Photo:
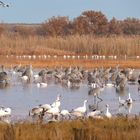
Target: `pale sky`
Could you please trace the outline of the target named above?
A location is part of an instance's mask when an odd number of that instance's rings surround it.
[[[100,11],[107,16],[106,17],[110,20],[113,16],[114,17],[120,20],[128,17],[132,17],[139,18],[140,20],[140,0],[2,0],[4,3],[12,5],[8,8],[6,8],[0,7],[0,22],[9,23],[41,23],[50,18],[53,16],[67,16],[71,19],[72,19],[78,16],[84,11],[90,10],[99,11]]]

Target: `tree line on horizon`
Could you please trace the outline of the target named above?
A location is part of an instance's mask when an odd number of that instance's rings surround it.
[[[109,21],[105,15],[102,12],[98,11],[88,10],[90,11],[85,11],[81,13],[81,15],[71,20],[67,17],[63,16],[52,17],[44,22],[37,26],[31,25],[30,26],[20,25],[9,26],[9,25],[2,23],[0,25],[0,35],[5,34],[9,36],[10,35],[15,35],[28,36],[32,35],[47,36],[61,36],[78,35],[88,35],[103,36],[122,35],[140,35],[140,20],[136,18],[131,18],[129,17],[123,20],[118,20],[114,17]]]

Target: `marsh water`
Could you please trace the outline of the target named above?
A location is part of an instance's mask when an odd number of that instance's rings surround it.
[[[94,108],[101,109],[99,110],[105,111],[105,104],[109,104],[110,108],[110,112],[115,116],[119,113],[126,115],[126,114],[133,115],[139,115],[140,111],[140,95],[138,92],[138,84],[130,84],[128,83],[125,90],[121,92],[117,93],[115,87],[105,87],[103,91],[101,92],[100,96],[103,100],[102,102],[98,99],[95,100],[93,96],[88,95],[89,87],[86,81],[84,81],[81,83],[79,88],[68,88],[67,86],[63,86],[59,83],[55,83],[53,79],[49,78],[48,77],[47,83],[48,83],[47,87],[38,88],[36,83],[32,82],[33,83],[28,83],[21,81],[18,75],[11,75],[11,80],[9,85],[5,87],[1,86],[0,91],[0,106],[9,107],[12,109],[12,114],[11,118],[14,120],[20,120],[28,118],[28,114],[30,109],[39,105],[39,104],[43,104],[47,103],[50,104],[55,101],[58,94],[61,94],[61,109],[66,109],[71,110],[77,107],[82,106],[85,99],[89,100],[88,101],[87,106],[88,111],[90,110],[89,107],[91,106]],[[133,100],[133,104],[130,106],[119,106],[118,98],[119,96],[123,99],[127,99],[128,97],[128,93],[131,93],[131,96]],[[139,70],[136,70],[136,73],[139,74]],[[38,71],[40,70],[36,70],[36,74]]]

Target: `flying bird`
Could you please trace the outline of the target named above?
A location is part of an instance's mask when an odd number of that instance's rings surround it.
[[[9,4],[5,4],[4,2],[0,1],[0,6],[5,7],[9,7]]]

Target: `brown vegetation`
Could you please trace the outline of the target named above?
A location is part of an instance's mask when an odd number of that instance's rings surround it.
[[[9,58],[9,59],[1,57],[0,58],[0,64],[2,64],[6,66],[6,67],[10,67],[15,65],[20,64],[24,66],[25,65],[32,64],[34,68],[39,68],[48,67],[52,68],[59,67],[64,66],[62,67],[77,66],[88,69],[92,68],[105,67],[114,67],[119,64],[121,66],[119,67],[126,68],[130,67],[133,68],[140,68],[140,63],[139,59],[137,60],[97,60],[81,59],[60,59],[56,58],[44,60],[42,59],[43,60],[35,59],[37,60],[31,59],[15,59]]]
[[[125,56],[123,55],[132,56],[136,56],[140,54],[140,37],[138,36],[132,37],[134,36],[127,37],[123,36],[111,37],[98,37],[87,35],[81,36],[77,35],[65,37],[48,37],[48,38],[36,36],[31,36],[26,38],[19,36],[15,36],[9,37],[2,35],[0,38],[0,55],[24,55],[22,54],[34,55],[32,54],[39,55],[37,54],[46,55],[48,54],[52,55],[56,54],[56,55],[77,54],[81,55],[82,54],[86,54],[91,55],[95,54],[99,55],[103,55],[107,56],[110,55]]]
[[[40,24],[34,25],[19,24],[19,25],[0,24],[0,55],[20,55],[18,56],[27,55],[57,55],[61,56],[66,55],[102,55],[106,56],[113,55],[120,59],[125,56],[123,55],[130,57],[135,56],[139,56],[140,52],[140,20],[133,18],[128,18],[120,21],[115,18],[109,21],[106,17],[102,12],[95,11],[89,10],[91,11],[85,11],[81,13],[81,15],[70,21],[68,17],[53,17]],[[92,67],[100,66],[101,63],[105,66],[111,65],[109,66],[116,65],[117,61],[107,61],[77,60],[58,60],[56,61],[52,60],[44,61],[38,60],[34,60],[36,66],[40,67],[45,65],[56,66],[65,65],[63,66],[72,65],[79,65],[82,63],[86,67]],[[6,64],[10,62],[13,64],[18,63],[28,63],[28,60],[5,60],[1,58],[1,62],[7,61]],[[139,67],[139,63],[135,61],[132,62],[128,61],[123,61],[123,66],[129,66],[130,62],[134,67]],[[136,62],[135,66],[133,62]],[[30,63],[34,62],[30,60],[32,62]]]
[[[4,124],[0,124],[0,139],[3,140],[54,140],[103,140],[126,140],[124,139],[131,140],[138,140],[140,136],[139,129],[140,131],[140,119],[138,118],[133,119],[121,118],[116,118],[118,119],[114,119],[108,120],[109,119],[97,120],[93,119],[83,120],[67,121],[45,124],[47,123],[31,123],[27,122],[23,123],[17,123],[12,125]]]

